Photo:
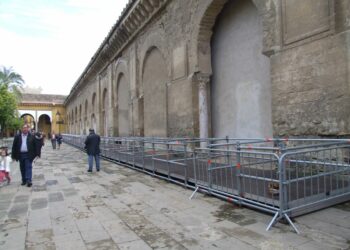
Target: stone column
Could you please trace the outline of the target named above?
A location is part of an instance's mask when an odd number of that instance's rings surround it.
[[[208,108],[209,104],[208,103],[208,87],[210,80],[210,75],[206,74],[198,73],[197,76],[198,85],[199,115],[199,137],[204,139],[209,137],[208,136],[209,125]],[[207,143],[205,142],[201,142],[200,146],[202,147],[206,147]]]

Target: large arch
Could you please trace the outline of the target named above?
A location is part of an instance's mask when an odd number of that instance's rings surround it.
[[[123,75],[128,83],[129,83],[129,74],[127,62],[125,59],[119,58],[116,63],[115,68],[115,72],[116,80],[117,81],[113,82],[113,104],[115,106],[117,106],[118,97],[117,96],[118,84],[118,80],[120,75],[123,74]]]
[[[24,124],[26,124],[30,126],[30,129],[32,129],[36,130],[37,128],[35,119],[33,115],[28,113],[23,113],[21,116],[22,120],[23,118]]]
[[[145,66],[146,60],[153,48],[155,48],[161,53],[162,57],[162,62],[164,62],[163,68],[165,73],[166,73],[168,78],[170,79],[171,75],[171,65],[170,61],[169,61],[171,57],[166,40],[164,39],[166,36],[165,32],[163,30],[159,30],[160,33],[152,33],[147,35],[139,49],[140,57],[140,61],[141,63],[140,68],[142,69],[140,72],[140,79],[143,79],[144,70]],[[137,93],[141,95],[144,93],[143,84],[137,87],[139,88],[139,93]]]
[[[169,76],[167,72],[167,68],[166,63],[162,54],[157,47],[151,47],[148,51],[143,64],[142,76],[143,90],[144,95],[143,98],[143,114],[148,114],[143,116],[144,126],[144,136],[154,136],[167,137],[167,83],[169,80]]]
[[[96,132],[97,126],[97,124],[95,115],[94,112],[91,116],[91,128],[93,128]]]
[[[92,95],[91,102],[92,104],[91,109],[92,113],[96,113],[96,95],[95,91]]]
[[[75,115],[74,128],[75,134],[78,134],[78,108],[76,105],[75,110]]]
[[[97,121],[95,113],[96,115],[97,113],[97,106],[96,104],[97,100],[97,96],[96,92],[94,92],[92,93],[91,102],[91,112],[92,116],[91,114],[90,127],[93,128],[97,133]],[[94,119],[91,118],[93,117]]]
[[[270,66],[269,58],[262,54],[263,44],[263,29],[262,20],[255,5],[250,1],[244,0],[228,1],[217,19],[214,28],[211,42],[212,54],[211,60],[213,73],[212,77],[211,88],[212,131],[214,137],[223,137],[227,136],[237,138],[243,137],[256,138],[272,136],[271,101]]]
[[[74,128],[74,122],[75,118],[73,108],[71,111],[71,118],[70,127],[70,131],[71,133],[75,133]]]
[[[46,137],[51,131],[51,122],[50,118],[47,114],[43,114],[39,116],[38,123],[38,131],[43,132],[43,133]]]
[[[102,99],[102,104],[101,121],[102,135],[107,136],[108,136],[107,116],[108,102],[107,87],[103,90]]]
[[[127,62],[126,60],[122,58],[118,58],[115,65],[115,73],[116,79],[113,83],[113,92],[112,96],[113,112],[113,131],[115,135],[120,136],[124,135],[122,136],[130,135],[129,131],[132,131],[132,127],[128,128],[131,124],[127,121],[121,117],[119,118],[119,96],[119,92],[118,88],[119,88],[120,81],[121,79],[123,83],[125,82],[127,86],[127,92],[123,92],[128,96],[122,96],[121,99],[126,98],[130,99],[130,94],[131,88],[129,78],[129,74]],[[131,110],[128,110],[129,115],[125,116],[125,111],[123,116],[127,119],[129,119],[129,116],[132,116],[132,107]],[[124,124],[128,122],[127,127],[128,125],[127,131]],[[125,110],[125,107],[121,108]],[[124,128],[120,128],[120,126],[122,127]],[[123,123],[121,124],[118,123]],[[127,133],[125,132],[128,131]]]
[[[83,134],[87,134],[88,126],[89,126],[88,121],[88,101],[86,98],[84,108],[84,125]]]
[[[83,130],[82,117],[83,116],[82,109],[82,104],[80,104],[79,107],[79,127],[78,125],[79,129],[79,134],[83,134]]]
[[[199,72],[207,74],[212,74],[211,55],[211,39],[213,32],[213,28],[217,18],[226,3],[233,1],[225,0],[202,0],[197,2],[195,6],[193,6],[194,12],[191,22],[193,23],[193,30],[191,36],[189,48],[190,71],[195,72]],[[264,32],[262,52],[267,55],[273,54],[275,49],[279,46],[281,37],[280,34],[281,25],[277,13],[280,7],[279,4],[274,1],[262,0],[249,0],[255,5],[258,10],[259,14],[263,20],[263,28]]]
[[[127,79],[123,73],[120,73],[118,77],[117,84],[117,99],[118,131],[118,136],[126,136],[130,135],[129,122],[129,102],[130,98],[129,85],[127,81]]]

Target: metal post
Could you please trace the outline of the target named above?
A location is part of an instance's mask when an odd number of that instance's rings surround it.
[[[197,171],[196,173],[197,169],[197,165],[196,167],[197,162],[196,161],[197,153],[195,149],[193,149],[193,161],[192,159],[193,163],[194,179],[195,186],[197,186],[198,181],[197,180]]]
[[[282,215],[287,208],[288,206],[287,188],[285,183],[286,181],[286,171],[284,161],[285,161],[285,157],[283,154],[284,149],[281,149],[282,156],[280,157],[279,162],[278,170],[279,174],[279,194],[280,212],[280,216],[282,216]]]
[[[211,194],[212,184],[212,173],[211,169],[212,169],[211,157],[212,159],[211,155],[211,151],[209,148],[208,153],[208,162],[207,160],[208,168],[208,182],[209,192],[207,193]]]
[[[241,173],[241,163],[240,142],[237,142],[237,147],[236,164],[236,173],[237,187],[238,197],[240,197],[242,196],[242,192]],[[238,201],[239,206],[241,206],[241,201],[239,198]]]
[[[187,167],[188,169],[187,158],[187,143],[188,142],[184,141],[184,150],[185,164],[185,168],[184,166],[185,170],[185,184],[187,187],[188,174]]]
[[[199,189],[198,185],[195,190],[193,192],[189,198],[189,200],[191,200]]]
[[[152,138],[152,171],[154,176],[155,174],[155,165],[154,161],[155,147],[154,138]]]
[[[144,139],[141,139],[142,154],[142,167],[144,171],[145,169],[145,144]]]
[[[169,160],[170,148],[169,144],[170,142],[168,139],[166,142],[167,154],[166,153],[167,164],[167,168],[168,172],[167,173],[168,177],[168,181],[170,181],[170,167]]]

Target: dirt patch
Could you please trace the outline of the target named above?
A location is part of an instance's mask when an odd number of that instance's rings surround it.
[[[42,174],[34,174],[33,176],[33,180],[36,181],[44,180],[44,175]]]
[[[26,242],[26,249],[49,249],[47,250],[55,249],[55,246],[53,242],[53,233],[52,229],[46,229],[44,230],[30,231],[27,233]]]
[[[130,210],[130,211],[118,213],[118,215],[123,221],[125,223],[143,240],[154,249],[159,248],[184,249],[184,247],[178,242],[172,238],[172,237],[150,222],[143,216],[137,213],[136,211]]]
[[[69,177],[68,180],[71,181],[69,182],[73,184],[74,183],[79,183],[83,181],[78,177],[74,176],[73,177]]]
[[[106,239],[108,240],[102,240],[94,242],[89,243],[86,245],[88,249],[98,249],[102,250],[119,249],[111,239]]]
[[[252,218],[248,218],[244,215],[241,213],[239,208],[234,206],[231,204],[224,204],[220,206],[218,210],[212,213],[217,219],[218,223],[220,221],[227,220],[242,226],[248,225],[256,223],[256,220]]]
[[[84,197],[83,198],[85,201],[86,205],[88,208],[93,207],[100,206],[104,205],[104,202],[96,195],[90,195],[92,196]]]
[[[241,227],[236,227],[238,228],[223,228],[222,231],[229,235],[239,239],[248,238],[255,241],[263,241],[268,239],[264,236],[249,229]]]
[[[346,203],[339,204],[334,207],[340,209],[341,209],[341,210],[350,212],[350,202],[344,202]]]

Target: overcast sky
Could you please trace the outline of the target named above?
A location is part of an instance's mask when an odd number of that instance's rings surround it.
[[[68,94],[71,88],[85,68],[96,51],[120,15],[128,0],[0,0],[0,66],[11,67],[24,78],[27,87],[42,87],[44,94]]]

